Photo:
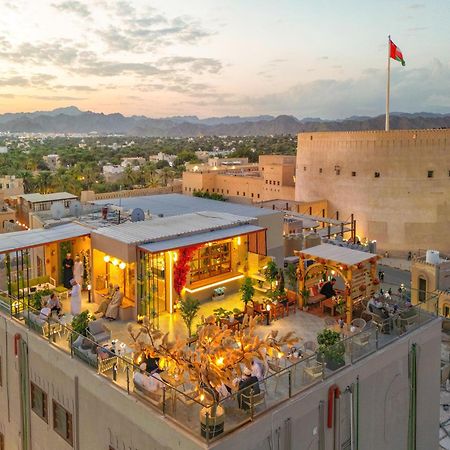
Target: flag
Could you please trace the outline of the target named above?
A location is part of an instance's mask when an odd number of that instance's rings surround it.
[[[390,58],[391,58],[397,61],[401,62],[402,66],[405,66],[405,62],[401,51],[389,38],[390,48]]]

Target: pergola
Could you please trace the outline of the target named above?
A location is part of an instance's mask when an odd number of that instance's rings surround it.
[[[333,274],[335,273],[341,276],[345,283],[346,320],[349,324],[352,320],[354,304],[359,302],[364,298],[375,293],[379,281],[377,277],[377,263],[379,256],[375,254],[364,252],[330,244],[321,244],[321,245],[294,252],[299,258],[298,271],[299,289],[300,293],[309,288],[318,281],[319,276],[329,271]],[[303,297],[300,295],[301,306],[303,306]],[[312,264],[307,265],[305,261],[312,261]]]

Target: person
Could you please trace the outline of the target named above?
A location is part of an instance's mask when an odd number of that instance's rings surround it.
[[[246,410],[250,409],[249,401],[247,399],[243,399],[242,395],[249,397],[253,392],[253,395],[260,393],[260,389],[258,380],[256,376],[252,376],[252,372],[247,366],[244,370],[243,379],[239,382],[238,389],[239,391],[237,395],[238,400],[239,408]]]
[[[324,283],[321,289],[320,290],[320,294],[324,295],[327,299],[332,297],[336,295],[334,288],[335,282],[336,284],[336,280],[337,279],[333,278],[332,279]]]
[[[149,376],[145,376],[145,378],[143,386],[146,390],[151,392],[155,392],[163,388],[164,384],[160,375],[161,371],[163,370],[158,369]]]
[[[77,255],[75,259],[74,265],[73,268],[73,277],[77,282],[81,287],[83,284],[83,277],[84,269],[82,261],[81,261],[79,256]]]
[[[115,320],[118,318],[120,306],[122,302],[123,296],[123,295],[120,291],[120,287],[116,283],[115,288],[115,290],[112,296],[111,301],[108,306],[104,317],[108,319],[109,320]]]
[[[262,361],[253,359],[255,360],[252,360],[252,364],[251,375],[257,378],[259,382],[263,381],[264,377],[264,366],[262,362]]]
[[[50,296],[49,301],[48,299],[46,307],[50,308],[51,312],[56,311],[57,315],[60,316],[61,314],[61,309],[62,309],[60,301],[58,297],[55,293],[52,293]]]
[[[71,295],[71,314],[74,316],[79,315],[81,312],[81,289],[80,285],[76,282],[76,280],[72,278],[71,283],[72,288]]]
[[[67,253],[65,259],[64,259],[62,264],[63,270],[63,285],[68,289],[72,289],[71,280],[74,278],[73,273],[74,260],[71,257],[71,253]]]
[[[159,369],[159,358],[152,357],[149,351],[146,355],[145,363],[149,373],[152,373]]]
[[[113,295],[115,291],[114,285],[111,282],[108,287],[108,291],[107,295],[100,294],[103,298],[103,299],[96,311],[94,313],[95,315],[100,314],[102,315],[99,317],[104,317],[106,313],[108,307],[111,301]]]

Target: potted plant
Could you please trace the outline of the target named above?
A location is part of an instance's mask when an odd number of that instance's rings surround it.
[[[248,277],[246,277],[243,282],[239,289],[241,293],[241,300],[243,301],[244,305],[244,309],[246,309],[247,305],[252,299],[255,293],[255,289],[253,285],[252,279]]]
[[[331,370],[335,370],[345,365],[345,347],[343,341],[342,343],[340,333],[329,329],[324,329],[317,335],[318,349],[318,356],[322,361],[326,363],[326,367]]]
[[[307,311],[309,307],[308,302],[310,296],[310,292],[309,289],[305,288],[300,293],[303,299],[303,310]]]
[[[44,290],[37,291],[30,297],[29,302],[29,306],[34,310],[38,312],[40,311],[43,306],[42,303],[43,298],[52,294],[52,291],[48,289],[44,289]]]
[[[184,322],[188,330],[188,337],[191,338],[192,336],[192,324],[194,319],[197,315],[198,311],[200,307],[200,302],[192,297],[188,296],[179,302],[179,309]]]
[[[225,287],[218,287],[213,290],[212,300],[220,300],[224,298],[225,294]]]
[[[71,324],[72,332],[72,342],[80,336],[87,337],[87,330],[89,323],[93,318],[87,310],[82,312],[74,317]]]
[[[273,283],[277,280],[278,276],[278,268],[276,264],[273,260],[270,260],[265,268],[264,274],[267,282],[270,284],[272,290]]]

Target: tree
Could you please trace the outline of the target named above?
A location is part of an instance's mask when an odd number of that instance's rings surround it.
[[[241,300],[242,300],[245,306],[251,301],[255,293],[255,289],[253,285],[252,280],[250,277],[246,277],[240,287],[241,296]]]
[[[278,274],[278,268],[275,262],[276,261],[270,260],[267,265],[265,269],[265,275],[266,279],[270,284],[272,290],[272,287],[273,283],[277,280]]]
[[[285,271],[287,280],[288,282],[289,288],[294,291],[297,292],[297,286],[298,282],[297,275],[297,268],[295,264],[289,263]]]
[[[161,160],[156,163],[156,169],[163,169],[165,167],[170,167],[170,165],[168,161],[164,160]]]
[[[52,179],[53,177],[51,172],[47,171],[43,171],[38,174],[37,182],[37,186],[41,193],[45,194],[49,193],[52,186]]]
[[[180,313],[185,323],[188,330],[189,339],[192,335],[192,325],[193,321],[197,314],[200,307],[200,302],[196,299],[189,296],[179,302]]]
[[[250,369],[255,358],[265,361],[267,356],[274,356],[282,354],[282,346],[291,346],[299,341],[292,331],[279,338],[275,329],[264,341],[255,332],[256,320],[245,315],[243,322],[238,330],[234,331],[226,327],[222,328],[216,324],[214,316],[208,317],[198,331],[198,337],[192,346],[187,346],[185,340],[177,338],[175,342],[169,342],[168,333],[163,333],[152,325],[146,316],[142,326],[137,333],[133,329],[133,324],[129,325],[128,330],[133,341],[137,352],[149,352],[152,357],[159,358],[159,367],[165,369],[171,376],[181,378],[188,377],[196,386],[198,391],[205,397],[203,405],[209,409],[211,417],[215,417],[219,399],[218,389],[224,384],[234,391],[238,389],[233,380],[242,377],[242,365]]]

